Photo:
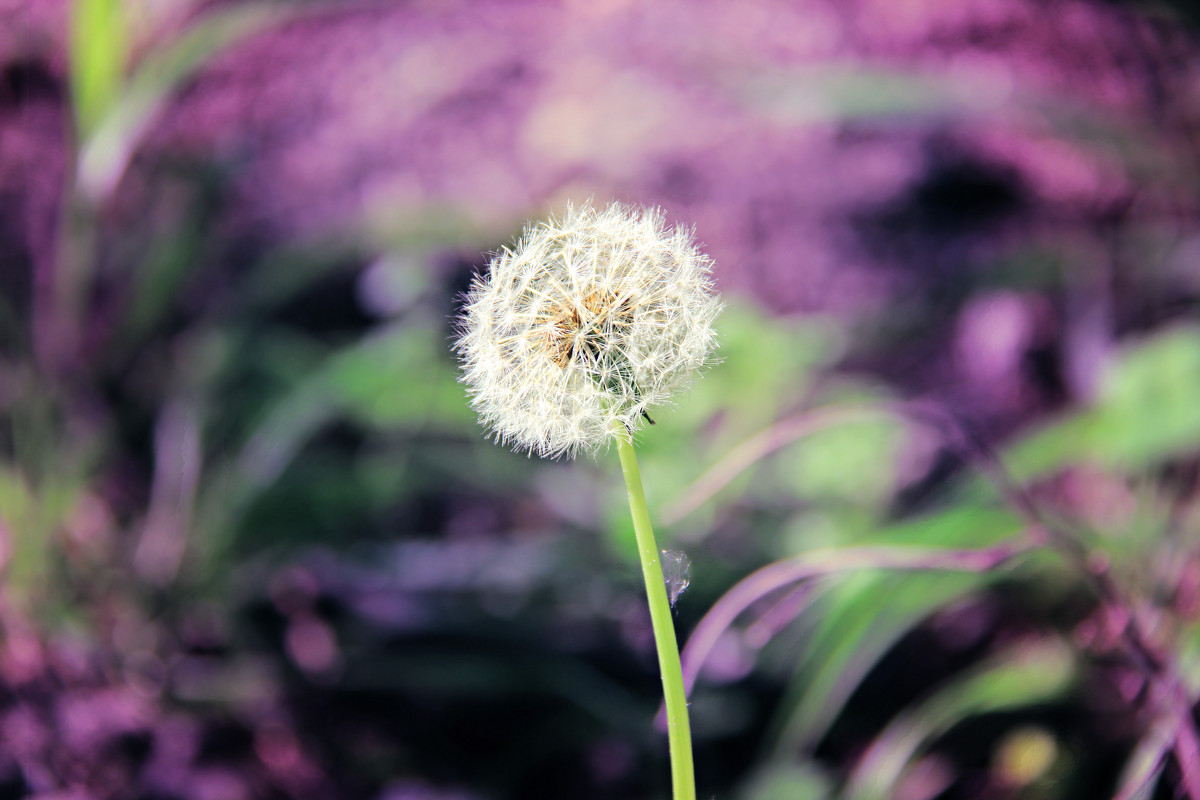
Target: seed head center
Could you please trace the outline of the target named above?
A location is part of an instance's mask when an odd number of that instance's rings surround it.
[[[573,362],[584,361],[593,366],[611,355],[611,344],[626,332],[632,322],[633,312],[630,298],[619,298],[611,289],[592,289],[577,303],[563,304],[549,317],[544,344],[547,355],[558,367],[565,368]]]

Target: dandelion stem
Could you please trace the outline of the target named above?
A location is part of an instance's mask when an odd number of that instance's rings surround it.
[[[674,800],[695,800],[696,795],[691,740],[686,695],[671,609],[665,587],[658,546],[654,536],[633,444],[627,436],[617,435],[618,449],[628,496],[646,588],[663,687],[666,714]]]

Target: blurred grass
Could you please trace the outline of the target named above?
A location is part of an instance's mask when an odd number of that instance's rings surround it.
[[[90,135],[116,102],[122,91],[127,63],[127,36],[124,4],[119,0],[79,0],[71,5],[71,84],[76,128],[84,139]]]
[[[1017,707],[1040,704],[1059,698],[1074,682],[1073,655],[1067,643],[1048,640],[1031,644],[1021,643],[981,664],[966,674],[959,676],[889,724],[863,756],[850,778],[843,796],[850,800],[885,800],[896,795],[903,771],[924,748],[964,719],[981,714],[990,714]]]
[[[1146,470],[1165,461],[1194,451],[1200,443],[1200,368],[1200,328],[1181,324],[1128,342],[1106,368],[1093,407],[1069,414],[1065,419],[1044,424],[1008,448],[1005,461],[1015,478],[1022,481],[1036,480],[1075,464],[1090,463],[1128,473]]]

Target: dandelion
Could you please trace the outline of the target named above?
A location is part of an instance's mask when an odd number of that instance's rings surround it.
[[[669,401],[709,362],[715,345],[712,323],[720,308],[710,280],[711,261],[698,250],[688,230],[666,227],[659,211],[638,211],[615,203],[599,212],[589,204],[569,209],[562,218],[528,226],[514,248],[502,250],[469,291],[457,345],[472,404],[499,441],[546,456],[598,451],[616,440],[628,494],[663,684],[675,800],[696,800],[686,696],[670,605],[689,580],[678,568],[664,576],[631,437],[650,416],[649,409]],[[672,598],[668,597],[665,580],[672,581]]]
[[[477,278],[468,295],[458,343],[464,380],[482,422],[493,430],[497,440],[546,457],[599,451],[618,436],[630,435],[651,419],[648,411],[677,395],[710,359],[716,342],[711,325],[720,307],[710,280],[711,261],[697,249],[689,230],[665,227],[660,211],[638,211],[616,203],[599,212],[586,203],[557,219],[528,226],[515,247],[502,250],[491,262],[488,274]]]

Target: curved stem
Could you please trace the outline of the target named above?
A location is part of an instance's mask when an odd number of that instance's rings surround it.
[[[651,524],[635,453],[631,440],[618,435],[618,449],[629,500],[646,589],[663,686],[667,723],[674,800],[695,800],[696,795],[691,740],[686,695],[671,609],[667,596],[658,548]]]

